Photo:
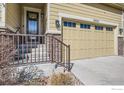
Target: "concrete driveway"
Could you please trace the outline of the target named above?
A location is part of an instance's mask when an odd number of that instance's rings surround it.
[[[107,57],[103,57],[88,59],[81,60],[77,60],[71,61],[75,64],[74,65],[72,69],[72,71],[79,80],[83,83],[85,84],[83,85],[124,85],[124,57],[118,56],[109,56]]]

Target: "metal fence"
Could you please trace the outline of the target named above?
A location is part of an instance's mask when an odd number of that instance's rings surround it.
[[[39,35],[23,34],[2,34],[1,32],[0,36],[5,38],[1,38],[1,46],[3,46],[6,38],[8,39],[6,47],[7,46],[10,44],[10,40],[11,42],[11,47],[14,47],[11,50],[11,51],[13,54],[11,58],[10,60],[9,58],[9,64],[12,65],[19,65],[33,63],[42,63],[46,62],[57,63],[57,66],[62,66],[69,71],[70,71],[71,68],[70,63],[70,46],[65,44],[60,40],[53,36]],[[8,46],[8,49],[1,49],[0,51],[0,55],[4,56],[5,59],[8,56],[3,54],[7,51],[8,51],[9,48]]]

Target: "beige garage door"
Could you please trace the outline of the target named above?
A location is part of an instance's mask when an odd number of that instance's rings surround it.
[[[74,59],[90,58],[95,57],[103,56],[114,55],[114,27],[107,26],[103,26],[98,24],[97,25],[93,24],[89,24],[84,22],[74,22],[70,21],[72,22],[65,20],[67,21],[63,21],[63,40],[66,44],[70,44],[71,48],[71,60]]]

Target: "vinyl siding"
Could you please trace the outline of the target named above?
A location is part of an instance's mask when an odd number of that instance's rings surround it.
[[[5,27],[5,8],[2,4],[1,2],[0,4],[0,27]]]
[[[121,16],[120,12],[114,13],[118,10],[112,9],[114,10],[111,10],[115,12],[111,12],[106,10],[100,9],[100,5],[98,8],[83,4],[50,4],[50,30],[57,30],[55,24],[55,20],[58,19],[58,13],[65,13],[78,16],[89,18],[99,19],[102,20],[115,23],[121,25]],[[109,8],[108,9],[109,11]]]
[[[16,28],[16,27],[20,26],[21,22],[21,9],[19,4],[13,3],[7,3],[6,6],[6,20],[5,18],[6,22],[6,25],[8,25],[12,27],[12,28]]]
[[[2,4],[0,4],[0,23],[2,20]]]

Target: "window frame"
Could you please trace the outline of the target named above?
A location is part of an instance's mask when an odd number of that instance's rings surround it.
[[[80,29],[91,29],[91,25],[90,24],[86,24],[80,23]]]
[[[67,27],[71,27],[76,28],[76,23],[74,22],[68,21],[64,21],[64,25],[63,26]]]
[[[95,30],[99,30],[103,31],[104,27],[103,26],[99,26],[95,25]]]
[[[113,27],[106,27],[106,31],[113,31]]]

